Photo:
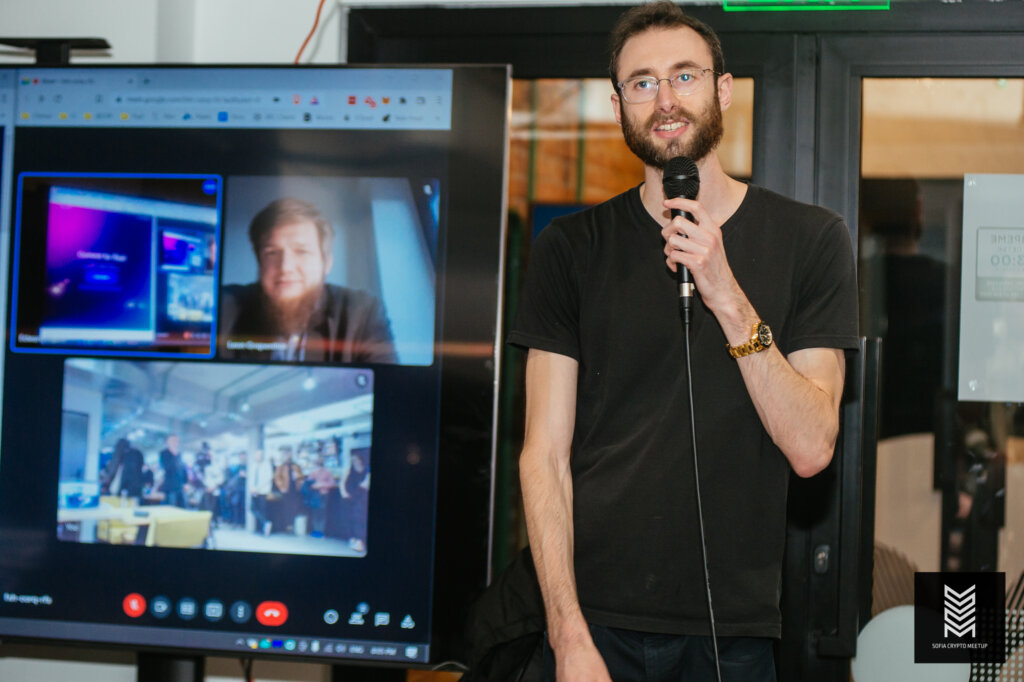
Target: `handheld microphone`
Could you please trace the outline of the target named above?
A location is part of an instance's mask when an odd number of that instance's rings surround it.
[[[691,443],[695,492],[703,569],[709,621],[717,681],[721,682],[722,678],[710,582],[710,574],[707,554],[697,451],[697,428],[695,416],[690,341],[690,327],[693,296],[695,288],[691,272],[683,265],[677,264],[676,274],[679,285],[680,310],[684,331],[685,364],[687,381]],[[668,161],[663,170],[663,190],[667,199],[682,197],[689,199],[696,199],[700,186],[698,169],[694,161],[685,156],[679,156]],[[693,215],[678,209],[671,209],[672,218],[683,215],[687,220],[693,221]]]
[[[689,199],[695,199],[699,191],[700,183],[698,170],[694,161],[684,155],[671,159],[665,166],[663,172],[663,188],[666,198],[672,198],[683,197]],[[692,307],[693,294],[695,288],[692,276],[687,267],[678,263],[676,273],[679,285],[680,305],[680,312],[685,322],[689,324]],[[678,209],[671,209],[672,218],[681,215],[692,221],[693,215]]]

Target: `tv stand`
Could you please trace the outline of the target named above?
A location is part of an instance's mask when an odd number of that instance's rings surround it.
[[[331,682],[404,682],[407,678],[407,671],[403,669],[346,665],[336,665],[331,665]]]
[[[203,682],[204,678],[205,660],[204,656],[178,656],[165,654],[147,653],[139,652],[137,656],[137,682]]]
[[[137,656],[137,682],[203,682],[205,675],[205,657],[199,656],[176,655],[139,652]],[[331,666],[330,682],[404,682],[407,678],[407,671],[403,669],[337,664]]]
[[[33,50],[36,58],[35,66],[60,66],[69,64],[72,51],[77,49],[98,50],[109,50],[111,45],[103,38],[0,38],[0,44]]]

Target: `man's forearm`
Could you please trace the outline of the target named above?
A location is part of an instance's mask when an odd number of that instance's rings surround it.
[[[556,458],[534,451],[527,447],[520,460],[520,473],[528,535],[545,606],[548,625],[548,636],[556,652],[584,636],[589,640],[589,634],[579,606],[574,575],[573,548],[572,482],[568,467],[561,469]]]
[[[611,682],[606,668],[593,642],[581,611],[576,588],[574,564],[573,485],[570,465],[575,416],[578,362],[563,355],[532,349],[527,359],[525,444],[520,461],[520,473],[528,532],[547,617],[548,638],[555,653],[558,681],[563,682]]]
[[[813,373],[805,375],[776,349],[756,354],[763,357],[740,358],[740,368],[757,412],[770,437],[787,458],[796,474],[805,477],[813,475],[824,469],[831,460],[838,434],[838,401],[842,390],[844,363],[842,352],[831,349],[811,349],[801,352],[814,367]],[[817,377],[833,376],[832,381],[824,381]],[[812,352],[819,355],[813,358],[805,355]]]
[[[838,432],[838,409],[845,373],[845,359],[841,350],[820,348],[801,350],[784,357],[776,346],[736,360],[756,410],[768,434],[786,457],[795,472],[804,477],[814,475],[826,467],[831,460]],[[738,345],[749,340],[758,315],[741,291],[742,299],[736,301],[736,306],[717,315],[730,345]]]

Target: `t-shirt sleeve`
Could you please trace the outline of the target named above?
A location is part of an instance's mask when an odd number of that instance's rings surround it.
[[[827,348],[854,349],[858,347],[857,281],[849,233],[841,218],[837,217],[824,228],[808,253],[798,287],[798,303],[787,353],[808,348]]]
[[[557,353],[579,360],[579,264],[574,257],[570,241],[557,220],[542,231],[532,246],[526,279],[508,340],[512,345]]]

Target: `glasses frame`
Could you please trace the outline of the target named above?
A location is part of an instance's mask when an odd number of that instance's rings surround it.
[[[621,81],[616,83],[619,94],[626,103],[637,104],[653,101],[656,99],[660,90],[660,83],[663,81],[668,81],[674,93],[679,96],[688,96],[700,91],[705,80],[705,76],[710,71],[716,78],[720,74],[712,68],[704,68],[694,67],[681,70],[669,77],[665,78],[658,78],[655,76],[639,76]],[[655,86],[652,96],[648,99],[643,99],[638,101],[629,99],[625,93],[624,85],[630,82],[640,80],[649,81],[654,81]],[[686,92],[680,92],[671,84],[681,75],[688,72],[700,74],[700,79],[697,87],[690,91]]]

